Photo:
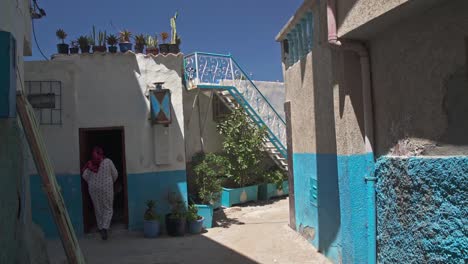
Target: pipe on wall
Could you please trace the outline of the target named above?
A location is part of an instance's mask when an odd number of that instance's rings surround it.
[[[355,52],[359,56],[361,69],[362,93],[364,116],[364,129],[365,137],[364,141],[366,153],[371,153],[374,158],[374,153],[372,144],[374,135],[373,126],[373,115],[372,94],[371,79],[370,56],[367,48],[363,43],[358,41],[344,40],[342,41],[338,39],[337,33],[336,4],[336,0],[327,0],[327,16],[328,38],[328,42],[331,47],[335,49]],[[368,213],[368,232],[367,236],[368,242],[368,263],[372,264],[376,263],[376,218],[375,183],[376,179],[373,174],[373,169],[369,169],[370,173],[364,179],[367,185]]]

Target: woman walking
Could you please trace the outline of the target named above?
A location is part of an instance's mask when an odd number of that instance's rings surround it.
[[[83,169],[83,173],[82,176],[88,184],[88,188],[93,204],[98,228],[103,240],[107,240],[108,233],[113,213],[113,203],[114,195],[113,184],[117,179],[118,173],[112,161],[104,156],[104,150],[100,147],[94,147],[92,151],[92,159],[88,161]]]

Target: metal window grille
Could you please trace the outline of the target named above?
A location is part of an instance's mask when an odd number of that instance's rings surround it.
[[[25,81],[25,86],[28,99],[35,111],[36,116],[39,121],[40,125],[62,125],[62,85],[60,81]]]

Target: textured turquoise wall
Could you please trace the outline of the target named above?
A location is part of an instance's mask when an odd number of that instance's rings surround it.
[[[372,154],[339,155],[331,154],[295,153],[293,157],[296,219],[296,229],[302,234],[316,247],[335,263],[367,263],[367,217],[368,211],[367,188],[365,180],[365,176],[372,176],[374,165]]]
[[[128,183],[129,229],[134,230],[142,230],[143,226],[143,216],[145,208],[145,202],[150,199],[156,200],[157,204],[157,212],[162,216],[170,211],[170,207],[167,198],[168,192],[175,192],[181,195],[182,199],[187,202],[186,170],[174,171],[158,172],[135,174],[129,174],[127,179]],[[57,175],[57,180],[64,198],[71,221],[78,235],[82,235],[84,231],[83,222],[83,211],[80,175]],[[41,226],[47,237],[58,237],[58,232],[52,217],[46,197],[42,189],[41,179],[37,174],[31,177],[31,190],[32,216],[34,221]]]
[[[221,205],[225,207],[231,207],[232,205],[245,203],[251,201],[257,201],[258,197],[258,185],[251,185],[253,186],[248,186],[240,188],[228,189],[230,188],[223,188],[221,195]]]
[[[466,263],[468,256],[468,157],[429,158],[417,157],[406,158],[390,157],[381,157],[376,164],[377,190],[377,197],[378,263],[385,263]]]

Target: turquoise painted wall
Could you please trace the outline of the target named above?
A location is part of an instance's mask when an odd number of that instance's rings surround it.
[[[316,247],[335,263],[367,263],[367,217],[368,211],[367,188],[364,178],[373,174],[374,167],[373,154],[340,155],[332,154],[296,153],[293,156],[296,220],[296,229],[302,234]]]
[[[145,208],[145,202],[150,199],[157,200],[157,212],[162,216],[170,211],[170,207],[167,200],[167,195],[168,191],[173,191],[180,194],[183,200],[187,203],[187,195],[186,172],[185,170],[175,171],[157,172],[134,174],[129,174],[127,179],[128,185],[129,229],[134,230],[142,230],[143,224],[143,216]],[[83,235],[84,229],[83,223],[81,185],[80,175],[57,175],[57,179],[69,213],[71,221],[78,236]],[[40,177],[37,175],[30,176],[31,184],[31,204],[33,221],[40,225],[47,237],[58,237],[58,232],[50,211],[46,196],[43,191]]]
[[[392,157],[382,157],[377,161],[375,174],[377,178],[377,225],[378,235],[377,240],[378,246],[377,255],[379,263],[466,263],[468,256],[468,157],[431,158],[417,157],[406,158]]]

